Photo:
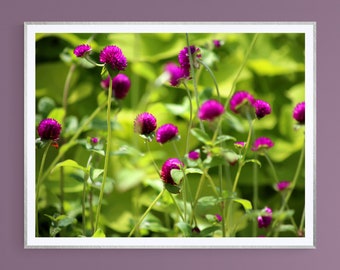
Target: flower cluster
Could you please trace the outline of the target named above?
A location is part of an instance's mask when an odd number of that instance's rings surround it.
[[[243,115],[245,117],[251,117],[255,114],[258,119],[260,119],[267,115],[271,113],[271,109],[270,105],[266,102],[260,99],[256,100],[249,92],[245,91],[237,91],[232,97],[230,101],[230,108],[234,113]]]

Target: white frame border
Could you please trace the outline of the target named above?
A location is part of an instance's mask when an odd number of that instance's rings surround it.
[[[25,63],[25,106],[24,110],[25,126],[24,152],[25,190],[24,196],[25,230],[25,248],[141,248],[145,249],[156,248],[288,248],[315,248],[316,224],[316,98],[316,22],[310,22],[47,22],[25,22]],[[305,33],[305,80],[306,126],[305,179],[305,203],[306,211],[305,222],[306,226],[305,237],[301,238],[288,237],[284,238],[122,238],[43,238],[35,237],[35,143],[35,33],[109,33],[111,32],[124,33],[153,33],[170,32],[183,33],[187,32],[196,33]]]

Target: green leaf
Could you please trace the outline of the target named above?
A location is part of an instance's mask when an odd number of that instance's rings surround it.
[[[95,238],[105,238],[106,236],[104,232],[100,227],[99,229],[97,229],[95,233],[94,233],[92,237]]]
[[[105,171],[102,169],[95,169],[91,167],[90,170],[90,177],[92,181],[94,181]]]
[[[173,169],[170,171],[171,175],[171,176],[175,183],[178,184],[180,183],[184,176],[184,174],[182,170],[180,169]]]
[[[70,159],[69,159],[67,160],[66,160],[57,164],[56,165],[52,170],[52,172],[56,169],[62,167],[71,167],[76,168],[81,170],[85,173],[88,173],[88,169],[80,165],[75,161]]]
[[[241,204],[246,212],[250,211],[252,209],[252,205],[251,202],[245,199],[234,199],[233,201],[238,203]]]
[[[261,162],[259,160],[255,159],[247,159],[249,160],[245,160],[244,163],[255,163],[258,164],[261,168]]]
[[[38,103],[38,112],[42,114],[44,118],[54,109],[56,105],[55,101],[52,98],[45,96],[41,98]]]
[[[167,183],[165,183],[164,186],[167,191],[172,194],[179,194],[180,192],[180,188],[181,187],[177,186]]]
[[[221,229],[221,227],[219,226],[213,225],[215,226],[211,226],[204,229],[200,232],[199,236],[202,237],[212,236],[212,234],[216,231]]]
[[[181,231],[182,232],[184,237],[190,237],[192,233],[192,230],[190,225],[185,222],[178,222],[176,225]]]
[[[203,171],[201,169],[195,168],[188,168],[186,169],[185,170],[185,174],[203,174]]]
[[[214,145],[219,144],[222,142],[230,140],[236,141],[236,138],[233,137],[228,135],[221,135],[219,136],[218,136],[214,144]]]
[[[65,110],[62,108],[55,108],[48,114],[48,118],[52,118],[56,120],[60,123],[62,123],[65,115]]]
[[[191,129],[191,132],[193,136],[197,138],[197,139],[205,144],[210,144],[211,141],[209,135],[205,132],[198,128],[195,128]]]

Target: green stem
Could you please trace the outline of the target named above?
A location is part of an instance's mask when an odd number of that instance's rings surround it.
[[[100,191],[98,204],[95,223],[95,231],[97,231],[98,227],[102,203],[104,192],[105,185],[107,177],[108,172],[108,168],[110,156],[111,144],[112,139],[111,133],[112,135],[111,124],[111,111],[112,91],[112,82],[113,78],[110,78],[109,89],[108,89],[107,110],[107,132],[106,149],[105,154],[104,169],[102,182]]]
[[[219,102],[220,100],[220,93],[218,85],[216,78],[213,73],[209,66],[204,62],[203,61],[198,59],[197,61],[205,67],[210,75],[214,83],[216,89],[218,100]]]
[[[304,235],[304,231],[305,215],[305,208],[304,206],[303,212],[301,218],[299,229],[298,234],[302,234],[303,233]]]
[[[86,198],[87,192],[86,194],[87,188],[87,183],[89,176],[89,174],[88,173],[84,173],[84,177],[82,199],[82,214],[83,232],[84,237],[86,234]],[[90,154],[87,164],[87,168],[89,168],[92,158],[92,154]]]
[[[194,63],[192,54],[191,53],[190,47],[189,36],[187,32],[186,34],[186,40],[188,51],[189,56],[190,70],[193,83],[195,96],[196,103],[197,109],[200,107],[199,105],[198,90],[197,83],[195,75],[195,68],[193,64]],[[200,120],[200,127],[203,132],[204,130],[204,126],[202,120]]]
[[[258,208],[258,165],[254,163],[253,166],[253,209],[255,212]],[[256,220],[254,220],[253,225],[253,237],[257,236],[257,230],[258,228]],[[255,154],[255,159],[257,159],[257,154]]]
[[[35,202],[36,214],[36,237],[40,236],[39,235],[39,231],[38,216],[38,202],[39,196],[42,180],[42,173],[45,163],[47,155],[47,153],[51,144],[51,141],[49,141],[47,145],[43,154],[40,167],[36,185],[36,197]]]
[[[162,196],[164,194],[165,188],[162,189],[162,190],[152,203],[149,206],[142,216],[130,232],[128,236],[129,237],[131,237],[142,222],[149,213],[153,207],[156,203]]]
[[[189,101],[190,107],[190,108],[189,125],[187,130],[186,147],[186,153],[188,153],[189,149],[190,133],[193,123],[193,108],[191,95],[189,90],[185,82],[184,85],[186,89]]]
[[[228,98],[227,97],[224,107],[226,111],[228,107],[230,100],[234,93],[236,88],[236,84],[238,80],[248,61],[250,54],[254,47],[257,40],[259,34],[257,32],[253,37],[253,38],[249,46],[247,52],[246,50],[245,56],[237,73],[232,83],[232,84]],[[212,142],[215,142],[216,139],[219,131],[219,126],[220,128],[223,118],[224,117],[220,117],[218,122],[216,130],[213,136]]]
[[[278,179],[276,171],[273,163],[269,157],[266,151],[264,154],[264,155],[270,166],[274,177],[275,182],[278,183],[279,181],[279,179]]]

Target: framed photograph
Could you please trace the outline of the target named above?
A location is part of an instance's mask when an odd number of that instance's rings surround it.
[[[234,22],[202,22],[42,23],[26,22],[25,27],[25,248],[294,248],[314,248],[315,244],[316,152],[316,57],[315,52],[316,26],[315,22]]]

